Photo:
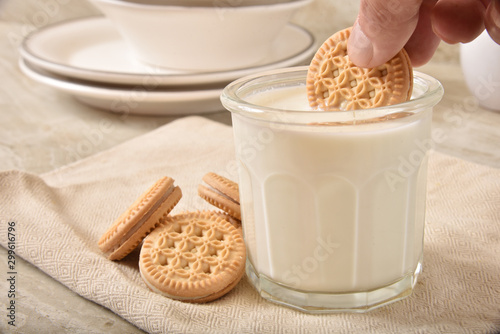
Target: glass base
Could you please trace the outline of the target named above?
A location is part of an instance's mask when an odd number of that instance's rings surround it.
[[[332,293],[310,292],[297,290],[276,282],[264,275],[258,275],[252,264],[247,259],[246,266],[246,272],[250,281],[262,297],[272,302],[290,307],[303,312],[316,314],[321,313],[349,312],[358,313],[363,313],[405,298],[411,295],[413,288],[422,269],[422,262],[419,261],[415,272],[402,277],[400,280],[391,284],[374,290],[369,291],[342,293]]]

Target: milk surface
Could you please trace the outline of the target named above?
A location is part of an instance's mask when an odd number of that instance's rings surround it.
[[[240,170],[240,201],[242,209],[243,225],[249,260],[257,272],[273,281],[295,289],[323,293],[337,293],[367,291],[389,285],[415,272],[422,258],[427,161],[431,116],[430,110],[407,118],[371,124],[339,126],[287,125],[252,119],[240,114],[233,113],[233,124]],[[261,92],[247,99],[252,103],[288,110],[308,110],[305,87],[299,86]]]

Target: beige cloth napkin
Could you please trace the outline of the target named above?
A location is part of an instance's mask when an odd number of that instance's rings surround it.
[[[415,291],[410,298],[366,314],[309,315],[265,301],[255,292],[246,279],[242,280],[234,290],[223,298],[208,304],[196,305],[174,301],[149,291],[141,280],[137,267],[138,251],[119,263],[108,261],[98,249],[97,240],[119,214],[123,211],[153,182],[162,175],[172,176],[182,189],[184,196],[174,212],[211,208],[196,196],[196,190],[203,174],[211,170],[232,178],[234,156],[231,128],[199,117],[188,117],[174,122],[109,150],[73,164],[39,176],[17,171],[0,173],[0,239],[3,247],[7,244],[7,222],[14,221],[17,227],[17,254],[82,296],[108,308],[147,332],[156,333],[168,332],[197,333],[215,332],[254,333],[280,332],[395,333],[455,333],[466,332],[489,333],[500,328],[500,171],[435,153],[430,158],[424,269]]]

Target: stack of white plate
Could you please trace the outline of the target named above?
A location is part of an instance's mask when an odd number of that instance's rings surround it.
[[[72,95],[79,101],[97,108],[119,113],[150,115],[176,115],[197,114],[224,110],[218,99],[222,90],[228,83],[243,76],[266,70],[305,64],[310,58],[315,50],[315,42],[311,33],[299,26],[288,24],[277,39],[266,58],[250,67],[227,71],[209,72],[192,72],[172,70],[148,66],[133,60],[127,46],[120,35],[105,17],[92,17],[63,22],[48,26],[36,31],[27,37],[22,43],[20,65],[23,72],[32,79]]]

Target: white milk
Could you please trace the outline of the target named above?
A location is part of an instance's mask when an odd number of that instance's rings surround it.
[[[233,112],[233,123],[238,157],[240,164],[240,191],[245,239],[247,243],[249,260],[258,274],[295,290],[310,291],[323,294],[368,291],[392,284],[419,271],[423,250],[427,150],[430,144],[431,111],[401,119],[371,124],[335,126],[282,125],[249,118]],[[261,92],[245,99],[253,103],[282,109],[308,110],[304,86]]]

